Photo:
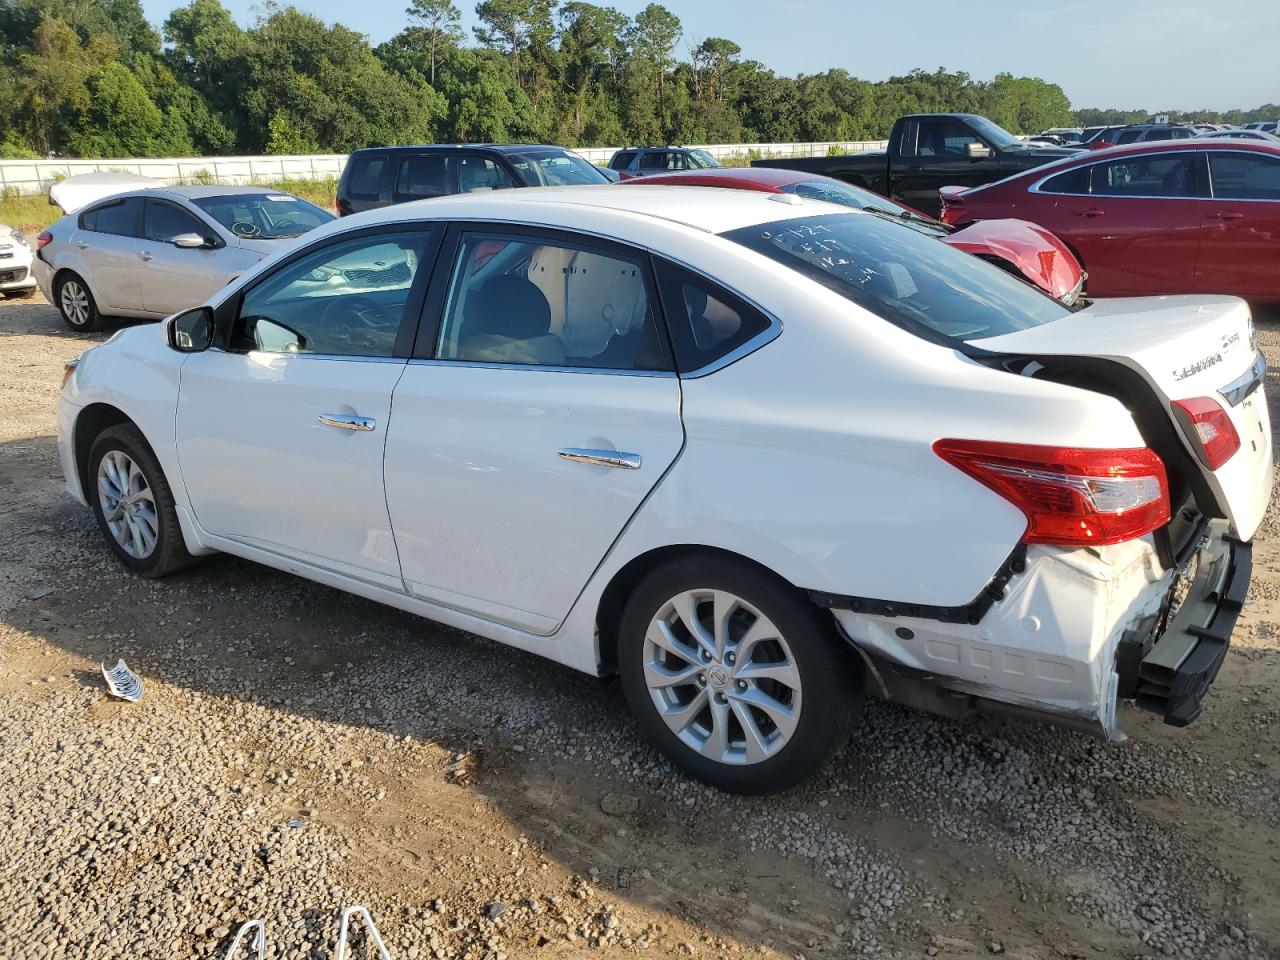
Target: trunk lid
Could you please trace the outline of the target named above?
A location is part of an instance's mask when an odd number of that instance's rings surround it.
[[[1270,499],[1273,476],[1270,421],[1262,386],[1266,366],[1256,346],[1249,309],[1244,301],[1231,297],[1188,296],[1101,300],[1053,323],[969,343],[985,351],[1038,358],[1095,358],[1115,362],[1140,375],[1171,422],[1176,435],[1217,501],[1217,511],[1230,522],[1232,535],[1244,540],[1252,539]],[[1172,405],[1176,401],[1208,396],[1222,406],[1239,437],[1240,449],[1214,471],[1201,461],[1197,443],[1187,436]]]
[[[974,223],[943,238],[943,242],[984,259],[1002,261],[1010,265],[1022,276],[1057,299],[1069,305],[1075,302],[1083,286],[1084,272],[1078,260],[1060,240],[1048,231],[1027,221],[1015,219],[999,219]]]

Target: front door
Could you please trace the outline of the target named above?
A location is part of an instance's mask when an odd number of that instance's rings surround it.
[[[936,119],[921,119],[915,127],[915,141],[902,145],[901,163],[892,185],[892,198],[933,217],[940,216],[939,189],[944,186],[978,186],[997,178],[993,173],[1000,163],[997,152],[962,122],[940,118]],[[986,148],[989,152],[985,158],[971,158],[968,153],[970,143]],[[903,136],[910,137],[910,130],[903,132]]]
[[[255,257],[223,244],[219,247],[182,248],[174,246],[173,239],[180,235],[193,233],[203,237],[216,238],[214,229],[177,204],[166,200],[147,197],[140,257],[143,263],[139,273],[143,307],[146,311],[168,315],[203,302],[219,290],[235,271],[231,265],[233,261],[243,270],[256,261]]]
[[[427,278],[434,249],[431,229],[394,225],[327,242],[288,260],[244,291],[223,348],[191,355],[182,368],[177,421],[178,453],[184,481],[197,522],[208,533],[385,587],[403,589],[382,483],[382,459],[393,389],[404,370],[408,343],[399,337],[406,313],[416,322],[421,300],[405,308]]]
[[[561,233],[480,227],[450,230],[416,353],[395,390],[385,461],[386,493],[407,589],[429,601],[543,635],[554,631],[635,511],[681,449],[680,389],[662,331],[646,255],[620,246]]]
[[[1268,301],[1280,300],[1280,157],[1263,153],[1213,150],[1207,153],[1211,177],[1212,199],[1201,201],[1201,244],[1196,276],[1196,292],[1221,293]]]

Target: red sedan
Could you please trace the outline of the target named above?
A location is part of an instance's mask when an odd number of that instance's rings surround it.
[[[824,176],[791,170],[768,168],[716,168],[654,175],[622,181],[619,185],[634,186],[682,185],[720,187],[790,194],[879,212],[898,219],[968,253],[978,256],[1022,277],[1068,305],[1077,299],[1084,283],[1084,272],[1073,255],[1055,236],[1033,224],[1011,219],[977,224],[958,230],[876,193]]]
[[[1127,296],[1192,293],[1229,294],[1260,302],[1280,302],[1280,147],[1259,141],[1189,140],[1144,143],[1077,155],[974,190],[950,186],[941,191],[943,220],[957,227],[1004,217],[1019,217],[1041,225],[1067,243],[1087,270],[1090,296]]]

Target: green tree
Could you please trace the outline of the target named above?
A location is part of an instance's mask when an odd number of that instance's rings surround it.
[[[657,126],[664,131],[668,126],[666,83],[667,75],[673,63],[673,51],[683,31],[680,19],[660,4],[651,3],[636,16],[628,37],[628,42],[635,58],[656,81]]]
[[[60,20],[46,19],[36,28],[32,50],[18,55],[18,67],[23,81],[19,87],[18,123],[30,148],[42,154],[64,150],[75,119],[90,109],[90,82],[104,66],[113,62],[117,52],[114,40],[105,34],[94,37],[85,44],[68,24]]]
[[[451,0],[411,0],[405,13],[413,20],[418,21],[429,63],[428,82],[435,87],[437,59],[446,47],[458,46],[463,36],[460,26],[461,13]]]
[[[547,49],[554,34],[552,19],[553,0],[482,0],[474,8],[481,25],[473,28],[475,36],[482,46],[502,53],[509,59],[511,72],[516,86],[529,93],[532,85],[533,66],[527,62]]]
[[[79,113],[76,125],[67,131],[66,148],[75,155],[89,157],[118,157],[153,156],[166,153],[175,146],[181,154],[192,150],[191,142],[167,143],[162,135],[165,124],[164,116],[129,69],[118,61],[108,63],[90,81],[90,98],[88,106]]]

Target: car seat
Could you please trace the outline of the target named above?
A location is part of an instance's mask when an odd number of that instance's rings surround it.
[[[500,275],[488,279],[474,294],[475,311],[467,325],[467,333],[460,343],[458,359],[491,362],[509,362],[551,365],[564,364],[565,352],[561,339],[550,332],[551,320],[550,306],[541,291],[526,278],[512,275]]]

